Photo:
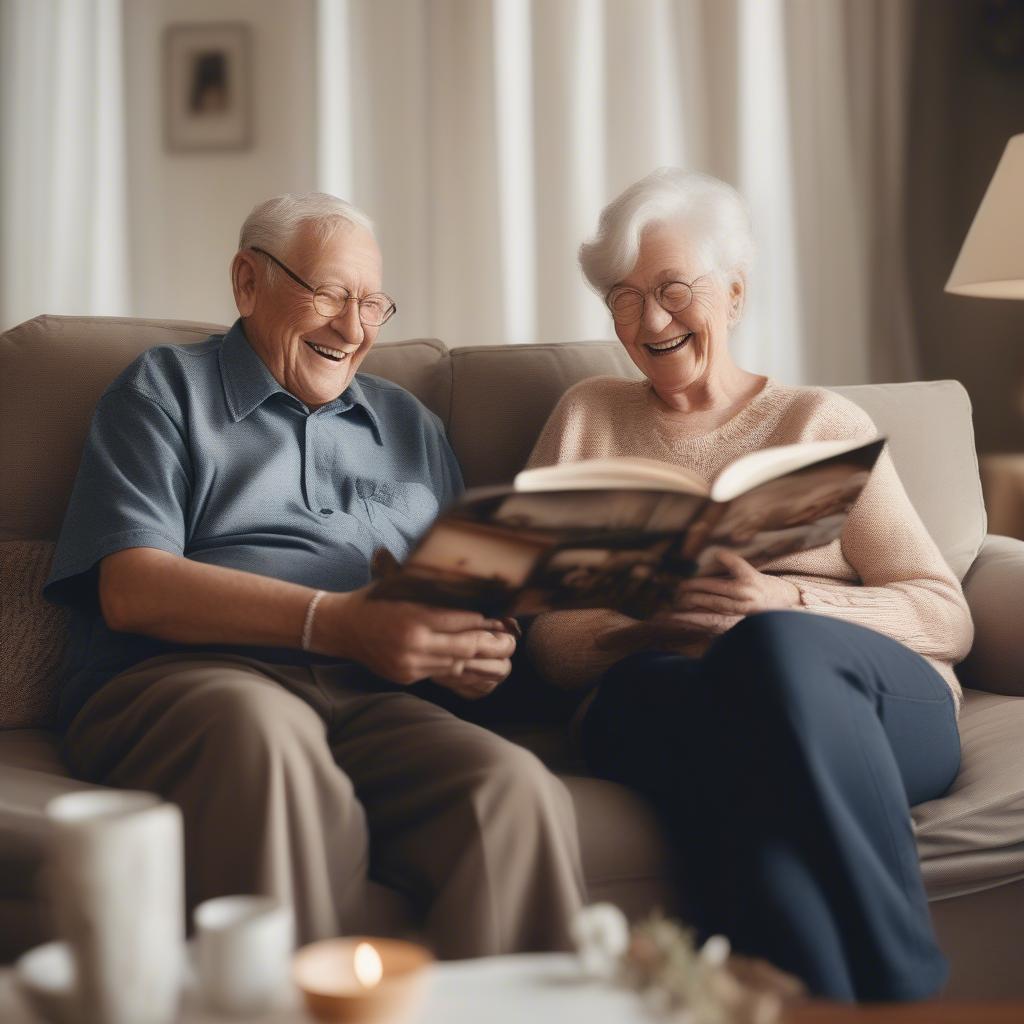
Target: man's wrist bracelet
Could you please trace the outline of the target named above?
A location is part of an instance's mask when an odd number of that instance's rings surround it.
[[[301,648],[305,651],[309,651],[311,646],[313,626],[317,607],[322,598],[326,597],[326,592],[318,589],[310,600],[306,611],[301,638]]]

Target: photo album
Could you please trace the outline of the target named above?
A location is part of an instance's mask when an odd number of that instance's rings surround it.
[[[826,545],[837,539],[886,441],[879,437],[871,441],[814,442],[763,449],[732,462],[709,484],[685,469],[651,459],[619,457],[595,459],[527,470],[518,474],[511,487],[472,489],[438,517],[401,566],[384,550],[375,558],[372,597],[479,611],[490,616],[518,616],[563,609],[610,608],[641,619],[671,605],[678,582],[694,576],[722,574],[715,550],[727,547],[758,567],[781,556]]]

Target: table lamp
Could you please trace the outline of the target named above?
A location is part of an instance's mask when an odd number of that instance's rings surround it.
[[[1024,133],[1011,137],[975,216],[944,290],[961,295],[992,298],[1024,299]],[[1019,453],[984,455],[980,461],[981,478],[991,532],[1024,537],[1024,459]]]
[[[1024,133],[1011,137],[975,216],[944,290],[961,295],[994,298],[1024,299]]]

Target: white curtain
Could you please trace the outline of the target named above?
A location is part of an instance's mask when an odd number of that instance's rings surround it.
[[[120,0],[0,0],[0,239],[0,327],[5,328],[40,313],[123,314],[130,308],[126,235],[126,209]]]
[[[395,330],[403,336],[436,335],[455,345],[613,337],[603,306],[583,283],[575,262],[578,244],[594,230],[599,209],[629,183],[664,163],[706,171],[737,185],[751,206],[760,255],[751,281],[746,317],[733,342],[741,364],[793,382],[838,383],[913,376],[914,369],[904,279],[901,218],[908,23],[906,0],[318,0],[318,187],[351,198],[375,217],[385,255],[386,282],[401,306]]]

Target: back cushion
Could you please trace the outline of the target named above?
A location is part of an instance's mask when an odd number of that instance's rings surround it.
[[[55,539],[58,534],[93,409],[102,391],[140,352],[155,345],[190,343],[220,329],[215,325],[114,318],[41,316],[18,326],[0,336],[0,476],[6,484],[0,491],[0,540]]]
[[[968,393],[958,381],[934,381],[837,387],[833,389],[861,406],[872,418],[880,433],[889,437],[893,460],[914,506],[954,572],[962,579],[972,564],[985,539],[987,524],[975,446],[971,407]]]
[[[462,467],[467,487],[508,482],[523,466],[545,422],[561,395],[572,385],[587,377],[606,375],[637,378],[640,374],[618,342],[570,342],[553,344],[467,347],[451,350],[452,398],[449,438]]]

